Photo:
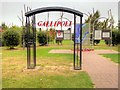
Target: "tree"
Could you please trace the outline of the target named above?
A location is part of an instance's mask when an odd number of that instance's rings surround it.
[[[90,23],[91,26],[89,27],[91,28],[90,33],[94,32],[93,31],[94,28],[94,30],[99,28],[99,26],[100,22],[96,19],[100,18],[100,12],[98,10],[94,12],[94,8],[93,10],[93,13],[90,14],[87,20],[85,20],[85,23]],[[101,40],[94,40],[94,45],[98,44],[100,41]],[[92,40],[93,34],[90,34],[90,38],[92,38],[89,40]],[[94,24],[94,25],[93,26],[93,24]]]
[[[24,46],[27,47],[27,43],[28,41],[33,42],[33,34],[31,30],[30,33],[26,32],[22,30],[22,36],[21,40],[22,38],[21,42],[23,45],[23,38],[24,40]],[[24,35],[24,36],[23,37],[23,35]],[[32,43],[31,42],[31,44],[32,44]]]
[[[48,34],[49,32],[50,41],[54,41],[55,39],[56,33],[55,29],[51,28],[50,27]]]
[[[23,49],[25,44],[26,46],[26,41],[25,37],[26,33],[25,26],[25,18],[24,13],[29,12],[27,11],[31,11],[31,7],[27,6],[24,4],[24,10],[21,10],[21,14],[22,15],[18,16],[18,18],[20,21],[22,25],[22,38],[21,36],[22,43]],[[25,33],[25,34],[24,35],[24,33]]]
[[[120,20],[118,20],[118,28],[120,31]]]
[[[14,49],[14,47],[19,45],[20,41],[20,36],[18,32],[14,30],[7,30],[3,33],[3,37],[2,35],[3,39],[4,42],[6,47],[7,46],[11,48],[9,49]]]
[[[47,44],[47,32],[42,31],[38,31],[40,32],[37,32],[37,39],[40,45],[43,46]]]
[[[91,27],[91,31],[90,29],[91,33],[93,30],[93,22],[94,24],[94,29],[97,29],[98,27],[99,22],[98,21],[97,19],[100,17],[100,12],[97,10],[96,12],[92,11],[94,12],[89,15],[88,19],[85,20],[85,23],[90,23]]]
[[[114,27],[114,19],[113,19],[112,12],[111,12],[111,9],[108,11],[108,18],[106,18],[104,21],[98,21],[99,20],[98,18],[100,18],[100,12],[98,10],[97,11],[94,11],[94,9],[93,9],[93,13],[92,13],[89,15],[88,19],[85,20],[86,23],[90,23],[91,26],[90,27],[91,27],[91,30],[90,31],[91,31],[91,33],[93,33],[93,30],[106,30],[107,28],[108,30],[113,30]],[[95,45],[95,42],[96,44],[99,43],[99,41],[94,40],[94,45]],[[90,36],[92,41],[92,37],[94,36],[92,34]],[[93,25],[93,24],[95,24]],[[120,21],[119,22],[120,22]],[[97,43],[96,42],[97,42]]]
[[[2,25],[1,25],[3,30],[6,30],[8,28],[6,24],[3,22]]]

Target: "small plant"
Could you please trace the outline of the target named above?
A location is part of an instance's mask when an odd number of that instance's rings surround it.
[[[5,46],[7,46],[11,48],[9,49],[14,49],[14,47],[19,45],[20,41],[20,36],[18,32],[14,30],[7,30],[3,33],[3,37],[2,35],[3,39]]]

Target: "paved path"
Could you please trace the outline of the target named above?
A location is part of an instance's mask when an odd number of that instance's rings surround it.
[[[108,50],[102,50],[104,51],[100,50],[96,50],[98,51],[88,52],[83,52],[83,70],[87,71],[87,72],[90,76],[92,80],[95,85],[96,88],[118,88],[118,65],[111,61],[106,59],[106,58],[98,54],[114,53],[118,53],[116,51]]]
[[[98,54],[105,54],[110,53],[108,54],[113,53],[118,53],[118,52],[111,50],[94,50],[96,51],[84,52],[82,53],[83,59],[82,58],[83,62],[83,65],[82,63],[83,69],[83,70],[87,72],[90,76],[92,80],[95,85],[96,88],[118,88],[118,65],[115,63],[100,55]],[[70,50],[53,50],[48,53],[74,53]]]

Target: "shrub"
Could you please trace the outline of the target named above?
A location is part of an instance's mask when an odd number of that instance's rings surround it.
[[[47,37],[47,33],[42,31],[39,31],[37,34],[37,39],[39,44],[42,46],[47,44],[47,39],[48,41]]]
[[[2,45],[2,39],[0,37],[0,48]]]
[[[100,40],[94,40],[94,45],[96,45],[100,43]]]
[[[50,28],[48,32],[49,34],[49,38],[51,42],[55,40],[56,34],[56,33],[55,29],[51,28]]]
[[[31,31],[29,34],[24,30],[20,33],[22,33],[21,38],[21,43],[23,46],[23,39],[24,41],[25,47],[27,47],[27,42],[29,38],[29,41],[32,41],[33,39],[33,33]]]
[[[1,42],[2,46],[5,46],[5,43],[2,37]]]
[[[9,48],[11,49],[15,48],[14,47],[19,45],[20,41],[20,36],[18,32],[14,30],[6,30],[3,34],[3,39],[5,46],[11,47]]]
[[[116,45],[120,44],[120,39],[119,41],[120,37],[120,31],[119,30],[115,30],[113,31],[112,32],[112,44],[113,46]],[[110,42],[110,40],[105,40],[105,42],[108,46]]]
[[[60,42],[62,46],[62,41],[64,40],[60,39],[62,40],[57,40],[56,38],[56,43],[59,45]]]

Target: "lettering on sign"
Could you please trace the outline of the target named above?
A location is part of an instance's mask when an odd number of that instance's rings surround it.
[[[40,27],[44,27],[42,26],[47,27],[51,27],[52,26],[56,27],[60,26],[69,27],[72,25],[72,21],[61,21],[63,22],[59,21],[40,21],[36,24]]]

